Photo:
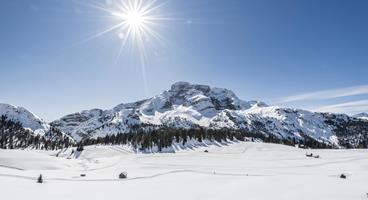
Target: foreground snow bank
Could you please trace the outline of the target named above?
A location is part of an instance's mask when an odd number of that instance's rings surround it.
[[[225,146],[213,146],[203,147],[193,150],[181,150],[175,153],[145,154],[136,154],[123,147],[115,146],[96,146],[86,147],[78,159],[68,159],[62,156],[56,158],[53,153],[37,151],[0,150],[0,186],[3,199],[32,199],[81,199],[97,200],[104,199],[205,199],[299,199],[324,199],[343,200],[366,199],[368,174],[368,150],[312,150],[307,153],[320,154],[320,159],[305,157],[306,150],[281,145],[257,143],[236,143]],[[124,171],[128,171],[128,179],[118,179],[118,174]],[[43,174],[45,184],[37,184],[36,179],[39,174]],[[339,179],[341,173],[347,174],[347,179]],[[87,177],[81,177],[82,172]]]

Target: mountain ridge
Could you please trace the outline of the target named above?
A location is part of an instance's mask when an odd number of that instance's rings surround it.
[[[187,82],[177,82],[172,85],[170,89],[163,92],[151,98],[126,104],[120,104],[111,109],[104,110],[100,109],[96,109],[88,110],[64,116],[60,119],[50,123],[61,130],[70,134],[78,140],[85,138],[95,138],[113,134],[133,132],[139,129],[150,131],[159,127],[166,127],[176,129],[188,129],[199,128],[219,130],[226,129],[253,132],[258,134],[269,135],[282,139],[291,140],[303,140],[307,138],[311,138],[319,142],[339,146],[341,140],[346,141],[347,135],[343,134],[341,127],[354,126],[358,126],[363,131],[364,139],[366,134],[367,124],[345,114],[322,113],[318,113],[300,109],[286,108],[275,106],[269,106],[265,103],[260,101],[245,101],[238,98],[231,90],[203,85],[195,84],[191,84]],[[348,137],[359,133],[351,132]]]
[[[155,130],[163,134],[168,131],[172,134],[184,130],[193,130],[197,134],[207,135],[197,130],[211,130],[217,134],[229,134],[225,139],[237,134],[237,138],[249,136],[271,141],[290,141],[294,143],[309,141],[335,147],[368,147],[368,121],[358,116],[354,117],[343,114],[321,113],[292,108],[284,108],[276,106],[270,106],[261,101],[245,101],[238,98],[235,93],[230,90],[206,85],[192,84],[185,82],[176,82],[169,89],[150,98],[130,103],[122,103],[110,109],[91,109],[67,115],[50,123],[47,123],[24,108],[0,103],[0,116],[4,115],[7,119],[21,124],[24,128],[29,130],[35,135],[44,136],[48,139],[60,141],[70,137],[71,140],[80,141],[91,139],[103,138],[107,136],[127,133],[132,134],[145,132],[154,134]]]
[[[218,111],[223,109],[236,110],[248,109],[255,105],[260,106],[267,106],[264,102],[256,101],[244,101],[239,99],[231,90],[219,88],[212,88],[206,85],[192,84],[185,82],[177,82],[172,85],[170,89],[159,94],[151,98],[130,103],[120,104],[109,110],[96,109],[86,110],[65,116],[51,123],[67,132],[74,128],[73,136],[78,138],[90,131],[92,131],[87,128],[94,125],[98,126],[103,119],[110,119],[110,123],[120,123],[121,126],[119,130],[123,132],[128,128],[141,122],[155,125],[159,125],[167,123],[175,123],[170,118],[180,114],[197,122],[201,125],[207,121],[200,119],[202,115],[208,118],[214,117]],[[178,119],[177,125],[183,128],[189,124],[185,124],[185,119]],[[74,127],[78,122],[86,127]],[[90,119],[98,117],[96,120],[90,121]],[[122,119],[130,119],[123,123]],[[75,117],[74,121],[70,120]],[[73,123],[67,123],[71,121]],[[191,107],[191,109],[186,108]],[[114,133],[119,133],[115,131]]]

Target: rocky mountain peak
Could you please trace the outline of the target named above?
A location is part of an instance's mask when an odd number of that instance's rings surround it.
[[[172,85],[170,90],[169,91],[169,92],[178,93],[183,93],[187,92],[191,90],[197,90],[202,92],[206,94],[207,93],[209,92],[211,88],[207,85],[191,84],[187,82],[177,82]]]
[[[170,100],[171,104],[180,104],[197,107],[200,103],[203,110],[203,106],[207,106],[207,108],[213,108],[217,110],[222,110],[226,109],[233,110],[239,110],[248,109],[254,105],[261,106],[267,106],[265,103],[257,101],[249,101],[249,102],[241,100],[237,97],[233,91],[227,89],[221,88],[211,87],[207,85],[195,84],[191,84],[187,82],[178,82],[174,83],[164,96],[171,95]]]

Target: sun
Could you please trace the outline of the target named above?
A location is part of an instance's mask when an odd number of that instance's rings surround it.
[[[157,0],[105,0],[109,3],[98,5],[91,5],[95,8],[97,8],[105,13],[111,22],[116,22],[112,26],[86,39],[88,40],[93,39],[109,33],[115,33],[118,38],[122,40],[119,55],[124,50],[127,45],[134,49],[138,49],[140,54],[146,52],[146,42],[149,41],[156,40],[160,43],[165,40],[159,33],[157,29],[161,25],[161,22],[171,20],[171,18],[163,16],[160,10],[166,2],[161,3]]]
[[[143,25],[144,23],[144,14],[138,10],[131,10],[133,11],[128,11],[126,14],[126,15],[125,19],[122,20],[126,20],[129,25],[130,26],[135,27],[139,27]]]
[[[149,22],[153,20],[152,14],[151,16],[149,12],[148,13],[145,6],[144,8],[142,3],[130,3],[126,4],[122,3],[122,5],[115,11],[110,14],[115,17],[119,22],[120,20],[120,25],[119,29],[123,29],[124,32],[128,32],[133,30],[134,29],[141,31],[141,32],[146,31],[148,31],[144,29],[150,29],[152,23]],[[142,2],[144,1],[140,1],[134,0],[136,1],[127,1],[130,2]]]

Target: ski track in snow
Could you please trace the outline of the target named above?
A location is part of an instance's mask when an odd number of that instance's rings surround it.
[[[163,173],[159,173],[148,176],[143,176],[124,179],[115,179],[117,178],[111,179],[83,179],[63,178],[47,178],[48,181],[74,181],[89,182],[93,181],[93,182],[97,181],[98,183],[99,181],[106,182],[129,181],[139,180],[144,179],[149,179],[172,174],[184,173],[203,174],[207,175],[224,176],[239,176],[243,177],[254,176],[273,176],[271,175],[254,174],[238,173],[233,173],[213,172],[206,171],[190,170],[174,170]],[[8,177],[24,179],[35,181],[36,181],[36,177],[28,176],[14,175],[4,174],[0,174],[0,177]],[[77,178],[81,178],[79,177],[74,177]]]

